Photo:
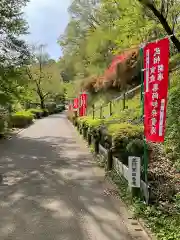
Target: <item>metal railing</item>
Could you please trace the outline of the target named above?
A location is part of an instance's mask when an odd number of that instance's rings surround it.
[[[128,91],[123,93],[119,96],[110,100],[108,103],[100,105],[101,106],[95,107],[94,103],[92,106],[92,108],[91,110],[93,119],[95,118],[104,119],[102,118],[107,118],[112,116],[114,112],[114,106],[118,101],[122,101],[122,104],[119,105],[119,109],[120,111],[124,110],[128,108],[128,100],[135,95],[135,93],[139,91],[141,89],[141,85],[138,85],[138,86]],[[141,98],[139,101],[139,105],[141,100]],[[117,104],[116,107],[117,108]],[[117,113],[117,109],[116,110]]]

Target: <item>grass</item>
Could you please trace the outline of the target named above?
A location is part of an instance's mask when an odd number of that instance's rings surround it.
[[[106,103],[106,99],[105,96],[99,95],[99,98],[96,97],[95,108],[95,118],[100,118],[100,106],[103,105],[102,112],[102,114],[103,118],[119,118],[122,116],[123,106],[123,100],[121,99],[116,101],[112,101],[111,109],[112,111],[112,116],[110,117],[110,103]],[[126,99],[125,103],[126,109],[130,110],[133,109],[133,110],[136,109],[137,115],[141,116],[141,110],[140,93],[138,92],[134,97],[130,99]],[[88,111],[88,116],[92,117],[93,115],[92,109],[91,107]],[[113,96],[112,94],[112,98],[113,100]],[[120,93],[119,94],[120,96]]]
[[[128,187],[128,183],[123,177],[118,175],[115,171],[112,171],[109,175],[118,188],[118,192],[120,197],[127,205],[133,212],[135,218],[141,218],[144,220],[145,224],[155,234],[158,240],[176,240],[180,239],[180,213],[178,212],[178,208],[180,208],[180,195],[177,195],[176,203],[177,207],[177,211],[175,214],[173,211],[165,212],[164,209],[157,205],[147,205],[142,201],[136,198],[132,199]]]

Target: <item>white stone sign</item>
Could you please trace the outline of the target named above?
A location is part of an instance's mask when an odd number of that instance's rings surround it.
[[[129,155],[128,162],[129,170],[128,168],[129,174],[129,186],[131,187],[135,187],[140,188],[140,173],[141,161],[140,157],[136,157],[130,156]]]

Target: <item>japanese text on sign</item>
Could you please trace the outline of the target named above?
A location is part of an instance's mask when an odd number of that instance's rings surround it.
[[[78,110],[79,104],[79,99],[77,98],[75,98],[73,102],[73,108],[76,112]]]
[[[169,39],[165,37],[165,39],[155,42],[147,44],[144,49],[144,67],[145,65],[144,74],[144,86],[145,91],[144,106],[144,115],[145,113],[144,122],[145,136],[147,141],[160,142],[164,141],[165,124],[166,116],[167,97],[168,85],[168,72],[169,50]]]
[[[79,112],[79,116],[86,116],[87,110],[87,93],[83,92],[82,94],[81,92],[80,99],[80,105]]]
[[[140,158],[138,157],[131,157],[131,155],[128,159],[129,173],[129,186],[134,187],[138,187],[139,189],[140,185]]]

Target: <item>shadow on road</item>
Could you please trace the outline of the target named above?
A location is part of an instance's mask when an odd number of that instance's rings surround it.
[[[66,137],[59,137],[47,136],[40,138],[17,137],[0,145],[0,172],[3,176],[3,180],[0,186],[0,214],[1,218],[0,225],[0,239],[5,240],[13,239],[24,240],[70,240],[101,239],[95,236],[97,232],[102,233],[98,236],[105,236],[103,240],[109,240],[130,239],[126,228],[122,222],[117,222],[117,211],[107,196],[103,195],[102,177],[97,176],[92,172],[93,164],[87,152],[79,150],[75,139]]]

